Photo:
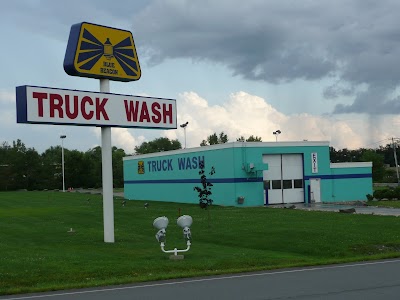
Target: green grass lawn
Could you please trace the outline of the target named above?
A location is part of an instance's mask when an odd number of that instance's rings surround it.
[[[121,204],[121,199],[115,199],[115,244],[103,243],[103,216],[101,195],[54,192],[14,192],[0,193],[0,294],[18,293],[128,283],[153,280],[279,268],[400,257],[400,217],[342,214],[327,212],[313,212],[288,209],[212,207],[208,210],[202,210],[196,205],[155,202],[150,202],[149,208],[145,210],[143,201],[127,201],[125,208]],[[156,217],[166,215],[171,222],[167,230],[166,249],[185,248],[182,231],[175,223],[180,211],[193,217],[191,250],[185,254],[185,260],[169,260],[169,255],[161,252],[159,245],[155,238],[156,229],[151,226]],[[75,230],[74,234],[66,232],[71,228]]]
[[[368,200],[367,205],[372,206],[384,207],[395,208],[400,208],[400,201],[396,200],[384,200],[380,201],[369,201]]]

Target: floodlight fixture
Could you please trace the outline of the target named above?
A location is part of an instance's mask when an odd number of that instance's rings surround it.
[[[178,258],[178,253],[185,252],[189,251],[191,244],[191,240],[190,242],[191,237],[190,226],[192,225],[193,221],[192,217],[188,215],[181,215],[177,220],[177,225],[183,228],[183,232],[186,242],[187,248],[182,250],[175,248],[172,250],[164,250],[166,239],[166,229],[168,225],[168,218],[164,216],[156,218],[153,222],[153,225],[158,231],[156,235],[156,239],[160,244],[161,250],[165,253],[171,253],[175,254],[169,258]],[[183,259],[183,256],[179,257]]]
[[[181,128],[185,128],[188,124],[188,122],[185,123],[180,125]]]
[[[282,133],[280,130],[277,130],[272,133],[274,134],[276,138],[276,143],[278,140],[278,135]]]
[[[153,222],[153,225],[158,231],[155,236],[158,242],[162,244],[163,245],[166,241],[166,229],[168,225],[168,221],[169,222],[167,217],[163,216],[164,217],[160,217],[156,218]]]
[[[167,217],[164,216],[156,218],[153,222],[153,226],[157,229],[166,229],[168,225],[169,221]]]
[[[181,215],[177,220],[177,225],[183,228],[183,235],[186,240],[190,240],[191,239],[191,235],[190,226],[192,225],[193,221],[192,217],[188,215]]]

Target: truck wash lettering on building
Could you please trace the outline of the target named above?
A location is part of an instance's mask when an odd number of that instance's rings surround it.
[[[205,162],[204,156],[194,156],[192,157],[185,157],[177,158],[177,160],[172,159],[152,160],[147,161],[147,166],[148,172],[174,171],[174,166],[179,170],[200,169],[200,162]],[[145,171],[141,171],[142,173],[138,172],[143,175]]]
[[[204,156],[199,156],[197,157],[195,156],[191,158],[190,157],[184,158],[178,158],[178,162],[179,170],[194,169],[196,169],[200,167],[200,165],[199,167],[200,162],[204,162]]]
[[[173,171],[172,164],[172,159],[169,159],[165,160],[147,161],[148,166],[148,170],[151,172],[164,171]]]

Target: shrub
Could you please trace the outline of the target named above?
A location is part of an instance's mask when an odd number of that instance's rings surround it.
[[[396,197],[399,201],[400,199],[400,186],[399,186],[395,188],[393,192],[394,192],[395,199]]]
[[[381,200],[384,198],[384,191],[386,190],[380,189],[379,190],[375,190],[373,193],[373,197],[378,200],[380,201]]]

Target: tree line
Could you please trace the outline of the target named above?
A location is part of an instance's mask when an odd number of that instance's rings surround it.
[[[13,141],[11,145],[4,141],[0,147],[0,191],[25,189],[30,190],[57,189],[62,189],[62,150],[61,146],[50,147],[40,154],[33,148],[26,147],[20,139]],[[101,152],[101,147],[98,146],[83,152],[76,150],[69,150],[64,148],[64,175],[66,189],[70,187],[94,188],[98,188],[102,186]],[[113,181],[114,187],[123,187],[123,163],[122,158],[126,155],[124,150],[116,147],[112,147],[113,171]]]
[[[0,146],[0,191],[25,189],[30,190],[55,189],[62,189],[62,162],[61,158],[62,152],[61,146],[52,146],[40,154],[33,148],[27,148],[23,142],[18,139],[10,144],[3,142]],[[76,150],[64,149],[65,187],[82,188],[100,188],[102,184],[101,147],[97,146],[84,152]],[[394,154],[395,150],[390,143],[375,149],[360,148],[355,150],[330,148],[330,159],[332,163],[343,162],[350,162],[373,161],[373,182],[397,182]],[[167,138],[157,138],[135,147],[134,155],[182,149],[181,143],[177,140],[171,140]],[[123,157],[127,156],[124,150],[114,146],[112,150],[113,170],[113,181],[114,187],[123,187]],[[202,141],[200,146],[219,144],[228,142],[228,136],[222,132],[212,134]],[[253,135],[247,138],[241,137],[235,141],[262,142],[261,138]]]

